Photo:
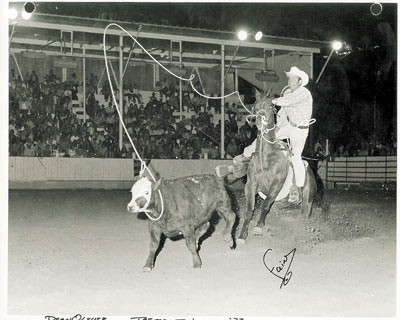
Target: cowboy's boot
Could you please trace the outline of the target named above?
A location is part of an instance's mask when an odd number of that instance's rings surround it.
[[[295,204],[300,204],[302,201],[302,188],[294,184],[295,185],[292,185],[290,189],[290,193],[289,197],[288,202]]]
[[[231,165],[219,165],[215,168],[215,172],[217,176],[218,177],[222,178],[234,172],[234,167]]]

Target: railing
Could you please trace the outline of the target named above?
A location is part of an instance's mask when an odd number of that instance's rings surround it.
[[[325,179],[327,185],[331,184],[335,185],[339,183],[357,183],[372,182],[381,183],[396,182],[397,172],[397,156],[366,156],[364,157],[338,157],[331,161],[327,161],[326,166]]]
[[[9,188],[14,189],[50,189],[57,188],[61,189],[80,188],[123,189],[129,190],[132,185],[132,181],[140,173],[140,162],[131,158],[123,159],[91,158],[67,158],[53,157],[49,158],[43,157],[8,157],[8,174]],[[154,172],[167,179],[173,179],[179,177],[196,174],[214,174],[215,167],[220,164],[229,164],[233,160],[213,160],[199,159],[195,160],[153,159],[148,165],[150,169]]]
[[[61,158],[54,157],[50,158],[28,157],[8,157],[8,177],[11,188],[51,188],[55,187],[66,188],[80,187],[97,188],[128,188],[133,180],[140,172],[140,161],[131,159]],[[338,158],[321,164],[318,171],[320,177],[328,189],[332,188],[341,183],[349,184],[372,183],[391,183],[396,182],[397,170],[397,156],[385,156],[383,157],[358,157]],[[213,174],[216,166],[222,164],[231,164],[231,160],[217,160],[199,159],[195,160],[169,159],[153,159],[148,165],[150,169],[167,179],[173,179],[179,177],[196,174]]]

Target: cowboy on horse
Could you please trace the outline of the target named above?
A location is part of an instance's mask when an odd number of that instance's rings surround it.
[[[285,72],[288,78],[288,85],[282,97],[277,98],[272,100],[272,103],[281,107],[277,115],[276,136],[279,139],[285,139],[289,138],[292,152],[291,161],[294,171],[295,183],[290,189],[289,202],[298,204],[302,202],[302,191],[305,181],[305,171],[303,162],[301,156],[308,134],[312,111],[312,106],[313,100],[310,91],[305,87],[308,83],[309,79],[308,75],[303,71],[296,67],[292,67],[289,72]],[[233,165],[221,165],[216,167],[216,175],[220,177],[228,176],[228,180],[232,181],[246,175],[248,164],[253,153],[255,152],[257,139],[255,139],[253,143],[244,149],[243,154],[235,157],[233,160]]]

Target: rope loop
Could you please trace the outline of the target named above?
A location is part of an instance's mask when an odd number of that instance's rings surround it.
[[[146,162],[144,160],[140,160],[141,162],[141,166],[139,176],[142,177],[144,173],[144,172],[146,169]]]
[[[240,97],[239,91],[235,91],[229,94],[225,95],[221,97],[214,97],[208,96],[199,92],[194,86],[193,81],[195,77],[194,73],[191,74],[189,78],[184,78],[177,75],[171,71],[163,65],[156,59],[140,44],[138,40],[122,27],[116,23],[109,23],[105,28],[103,34],[103,50],[105,62],[106,71],[111,91],[111,94],[122,126],[129,140],[138,159],[141,162],[140,177],[142,177],[146,169],[149,173],[149,174],[155,183],[156,180],[152,173],[148,168],[144,160],[140,156],[134,144],[124,123],[121,113],[119,109],[119,105],[116,100],[115,93],[111,79],[110,74],[108,63],[106,48],[106,35],[109,28],[113,26],[118,28],[127,34],[149,57],[157,64],[163,69],[171,75],[178,79],[182,81],[188,81],[195,92],[199,95],[205,98],[210,99],[216,99],[221,100],[230,96],[236,94],[240,103],[243,107],[251,116],[256,116],[245,106]],[[164,212],[164,204],[162,194],[160,190],[158,190],[161,202],[161,212],[158,218],[154,218],[147,212],[145,212],[149,219],[154,220],[159,220],[162,216]]]

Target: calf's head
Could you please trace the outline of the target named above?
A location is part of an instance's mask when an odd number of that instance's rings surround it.
[[[159,186],[163,178],[161,178],[155,182],[151,182],[147,177],[141,177],[138,181],[134,183],[131,189],[131,193],[132,197],[131,200],[127,206],[127,209],[129,212],[136,213],[142,212],[147,210],[152,200],[152,196]]]

